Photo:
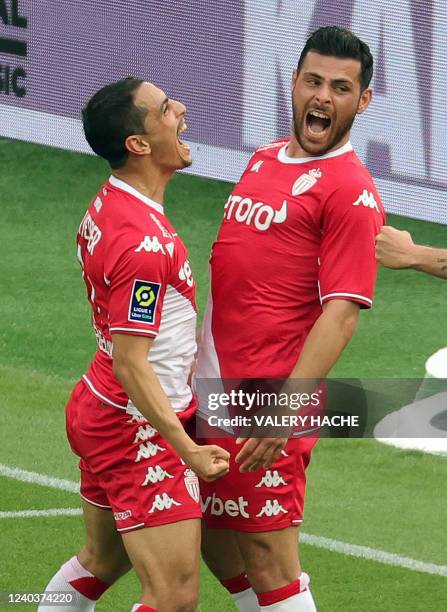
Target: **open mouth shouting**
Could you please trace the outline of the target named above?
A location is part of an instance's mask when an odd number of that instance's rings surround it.
[[[305,122],[308,133],[314,138],[323,139],[327,134],[332,122],[331,117],[327,113],[313,109],[312,109],[307,112],[305,119]]]
[[[180,134],[181,134],[186,131],[187,127],[186,121],[182,120],[179,124],[177,131],[177,139],[179,147],[185,152],[189,154],[190,152],[190,147],[179,138]]]

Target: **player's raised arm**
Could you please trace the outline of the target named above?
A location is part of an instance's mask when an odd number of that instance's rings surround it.
[[[447,250],[443,249],[415,244],[410,233],[406,231],[399,230],[391,226],[384,226],[376,240],[376,255],[378,260],[383,266],[394,269],[400,269],[411,268],[439,278],[447,279]]]

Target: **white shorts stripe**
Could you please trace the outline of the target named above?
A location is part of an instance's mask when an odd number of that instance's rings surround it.
[[[90,504],[104,509],[111,510],[112,508],[112,506],[106,505],[102,505],[92,501],[84,496],[85,495],[80,494],[81,498],[83,499]]]
[[[122,532],[132,530],[141,527],[145,525],[145,523],[140,523],[129,527],[123,528],[117,528],[117,531]]]

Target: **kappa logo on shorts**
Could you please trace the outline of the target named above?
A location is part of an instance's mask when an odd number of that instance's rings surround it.
[[[284,509],[277,499],[272,500],[268,499],[262,509],[256,516],[259,517],[265,516],[270,517],[279,515],[281,513],[287,514],[289,512]]]
[[[184,480],[185,486],[191,498],[198,504],[200,500],[200,488],[198,478],[194,472],[194,471],[188,468],[184,473]]]
[[[145,444],[140,444],[135,461],[135,462],[139,462],[143,459],[148,459],[156,456],[160,452],[164,452],[166,449],[162,447],[157,444],[153,444],[152,442],[148,442]]]
[[[157,509],[158,511],[169,510],[173,506],[181,506],[181,504],[164,492],[162,495],[157,494],[151,508],[148,513],[154,513]]]
[[[268,488],[275,488],[281,485],[286,485],[286,483],[280,475],[277,469],[273,471],[267,470],[265,474],[262,478],[260,482],[255,487],[260,487],[264,486]]]
[[[130,510],[126,510],[128,511],[118,512],[114,513],[114,517],[116,521],[123,521],[132,516],[132,511]]]
[[[138,431],[135,437],[134,444],[138,443],[139,442],[145,442],[149,439],[155,436],[158,432],[152,427],[148,424],[144,426],[141,425],[138,429]]]
[[[144,481],[141,486],[147,486],[150,484],[154,484],[162,482],[166,479],[170,479],[175,478],[165,470],[159,465],[156,465],[155,468],[151,466],[148,468],[146,476]]]
[[[131,295],[129,307],[128,320],[140,323],[148,324],[152,325],[154,323],[157,304],[161,285],[155,282],[135,279]]]
[[[214,516],[222,516],[224,513],[231,517],[235,517],[240,516],[244,518],[250,518],[249,514],[246,510],[248,503],[243,496],[239,496],[237,501],[229,499],[224,502],[221,498],[217,497],[214,492],[213,495],[207,497],[204,501],[202,498],[202,512],[205,512],[209,509],[210,514]]]

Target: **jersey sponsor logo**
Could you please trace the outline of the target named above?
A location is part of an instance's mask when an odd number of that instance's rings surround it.
[[[164,452],[166,449],[162,447],[157,444],[153,444],[152,442],[148,442],[145,444],[140,444],[135,460],[135,462],[139,462],[143,459],[147,459],[155,457],[159,452]]]
[[[149,466],[145,479],[141,486],[147,486],[150,484],[154,484],[162,482],[166,479],[170,479],[175,478],[165,470],[159,465],[154,466],[156,467]]]
[[[161,495],[157,494],[151,508],[147,513],[154,513],[156,510],[160,511],[167,510],[174,506],[181,506],[181,503],[178,502],[165,493]]]
[[[140,280],[136,279],[134,283],[132,290],[129,308],[128,320],[151,325],[154,323],[157,304],[161,285],[151,281]]]
[[[162,233],[163,237],[170,238],[172,239],[172,235],[165,227],[154,213],[150,213],[151,218],[158,227]]]
[[[157,236],[145,236],[143,240],[140,244],[135,250],[135,252],[140,252],[143,250],[149,253],[151,252],[156,253],[160,252],[164,255],[167,255],[163,245],[159,240]]]
[[[135,437],[134,444],[138,443],[139,442],[145,442],[156,435],[159,432],[152,427],[148,424],[144,425],[146,426],[140,426],[137,433]]]
[[[179,276],[180,280],[182,280],[186,282],[189,287],[193,287],[194,281],[192,274],[192,270],[190,265],[189,260],[186,260],[184,264],[181,267],[179,271]]]
[[[363,205],[363,206],[368,208],[375,209],[380,214],[380,210],[372,192],[368,192],[365,188],[358,198],[352,205],[355,206]]]
[[[281,485],[286,485],[286,483],[280,475],[277,469],[273,471],[267,470],[265,474],[260,481],[255,487],[260,487],[264,486],[268,488],[275,488]]]
[[[268,517],[277,516],[281,513],[287,514],[289,512],[284,509],[277,499],[272,500],[268,499],[261,511],[255,516],[259,517],[266,516]]]
[[[260,173],[259,172],[261,167],[264,162],[263,160],[259,160],[253,164],[250,170],[252,172]]]
[[[266,231],[271,227],[272,223],[279,224],[285,222],[287,218],[287,201],[284,200],[280,209],[276,211],[271,205],[260,202],[255,202],[250,198],[247,197],[243,198],[237,195],[231,195],[224,207],[224,219],[230,220],[233,216],[234,211],[234,220],[239,223],[244,223],[248,226],[253,225],[260,231]]]
[[[312,169],[307,173],[301,175],[297,178],[292,187],[292,195],[295,196],[300,195],[304,193],[313,187],[317,182],[320,177],[321,179],[322,173],[318,167],[317,169]]]
[[[192,499],[198,504],[200,500],[200,491],[199,482],[197,477],[193,470],[187,468],[184,473],[184,481],[186,489]]]
[[[96,246],[102,238],[102,233],[99,227],[95,223],[89,212],[87,211],[81,223],[79,230],[79,235],[87,241],[87,251],[92,255]]]
[[[211,515],[216,516],[222,516],[224,513],[231,517],[235,517],[240,516],[244,518],[250,518],[249,514],[246,510],[248,503],[243,496],[239,496],[237,501],[229,499],[224,502],[221,498],[217,497],[214,492],[213,495],[208,497],[204,500],[202,499],[201,507],[204,513],[208,510]]]

